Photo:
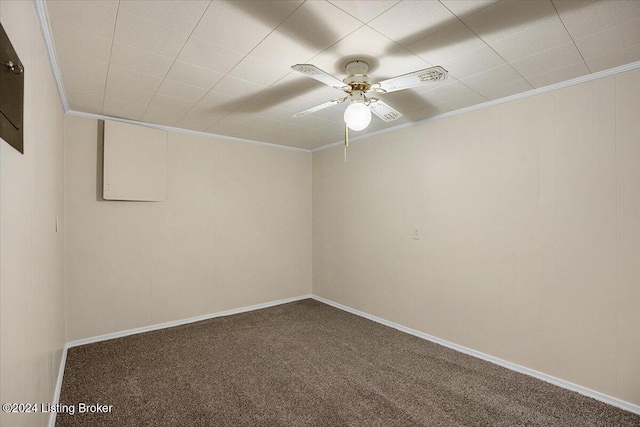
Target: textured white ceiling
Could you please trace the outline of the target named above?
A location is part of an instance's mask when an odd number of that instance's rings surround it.
[[[290,115],[338,96],[342,93],[290,70],[291,64],[312,63],[342,80],[346,61],[357,58],[370,61],[370,76],[376,81],[439,64],[451,73],[447,81],[381,96],[386,102],[404,114],[404,118],[387,124],[376,118],[362,134],[492,100],[640,60],[640,0],[484,0],[324,1],[320,0],[154,1],[82,1],[48,0],[47,9],[70,109],[303,148],[314,148],[340,139],[343,131],[342,113],[346,105],[338,105],[301,119]]]

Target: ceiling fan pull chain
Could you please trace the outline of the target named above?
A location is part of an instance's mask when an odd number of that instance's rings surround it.
[[[348,161],[347,160],[347,156],[348,140],[348,126],[345,122],[345,134],[344,153],[344,162]]]

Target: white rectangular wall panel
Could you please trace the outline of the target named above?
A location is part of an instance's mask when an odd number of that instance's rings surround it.
[[[107,200],[150,201],[166,201],[167,153],[167,131],[113,121],[105,121],[104,132],[104,166],[103,197]]]
[[[165,203],[107,202],[96,200],[99,172],[96,158],[101,151],[98,120],[67,114],[65,118],[65,219],[67,226],[65,238],[65,275],[68,323],[67,339],[71,341],[290,298],[311,293],[311,153],[236,142],[220,138],[191,135],[183,132],[168,132],[167,177],[167,199]]]

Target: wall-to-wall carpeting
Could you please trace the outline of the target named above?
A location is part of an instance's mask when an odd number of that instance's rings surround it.
[[[640,407],[640,135],[640,68],[440,120],[432,121],[355,141],[350,147],[348,163],[344,164],[342,148],[335,147],[313,153],[313,241],[313,294],[415,330],[633,404]]]
[[[575,393],[392,329],[312,300],[305,300],[275,307],[73,348],[69,350],[61,397],[61,404],[98,403],[114,406],[110,414],[58,414],[57,427],[78,426],[255,426],[259,425],[290,426],[312,425],[321,426],[359,425],[364,426],[518,426],[639,426],[640,417]]]

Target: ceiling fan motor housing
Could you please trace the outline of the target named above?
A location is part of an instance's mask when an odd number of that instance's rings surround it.
[[[369,66],[365,61],[355,60],[346,64],[345,69],[348,75],[343,81],[346,84],[351,87],[351,91],[358,91],[367,92],[371,86],[371,78],[366,73],[368,72]]]

